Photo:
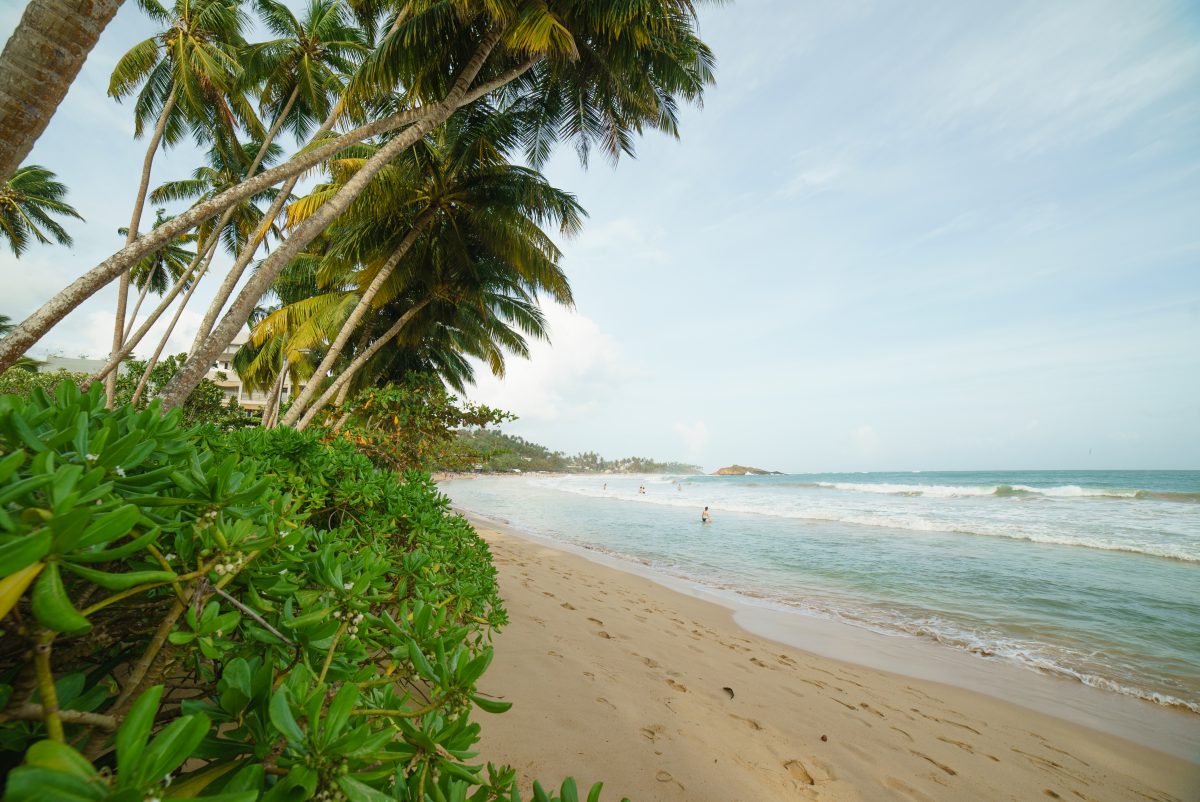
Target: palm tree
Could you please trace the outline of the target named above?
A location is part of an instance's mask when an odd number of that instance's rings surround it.
[[[98,38],[121,4],[123,0],[30,0],[18,25],[0,54],[0,182],[7,182],[26,158],[64,97]]]
[[[442,327],[441,336],[457,351],[483,360],[497,377],[505,374],[505,352],[528,356],[527,336],[546,338],[548,334],[538,302],[540,292],[546,292],[557,302],[571,304],[569,283],[554,259],[546,259],[536,271],[523,270],[486,241],[452,237],[428,239],[417,258],[424,263],[421,282],[388,310],[389,314],[374,316],[373,325],[378,328],[386,318],[392,324],[360,351],[300,418],[295,428],[305,429],[328,403],[348,389],[348,385],[383,349],[398,340],[403,350],[417,348],[432,328]]]
[[[67,191],[66,186],[56,180],[55,174],[38,165],[27,165],[17,170],[0,190],[0,235],[7,239],[13,254],[19,258],[28,248],[32,238],[43,244],[53,242],[70,247],[72,240],[66,231],[50,214],[58,214],[83,219],[75,209],[63,201]]]
[[[459,237],[490,234],[527,245],[527,240],[538,240],[537,246],[545,253],[554,253],[554,247],[537,226],[546,221],[557,222],[562,233],[570,236],[579,229],[583,212],[572,196],[549,185],[537,172],[508,164],[504,153],[519,143],[516,115],[500,114],[482,104],[452,117],[438,133],[407,152],[398,162],[384,169],[344,214],[349,222],[340,228],[331,260],[333,266],[363,264],[358,278],[360,298],[314,373],[319,378],[332,370],[344,347],[410,250],[426,232],[453,228]],[[289,209],[289,222],[310,214],[337,186],[323,187]],[[312,381],[294,403],[283,423],[292,424],[316,392],[317,383]]]
[[[260,111],[274,120],[263,147],[272,144],[284,125],[303,142],[318,120],[326,121],[318,128],[318,135],[332,127],[337,115],[333,101],[343,90],[345,80],[368,49],[362,35],[337,0],[310,0],[302,22],[285,6],[273,0],[257,0],[264,24],[281,38],[254,45],[247,55],[247,74],[263,84],[259,96]],[[196,350],[208,336],[218,316],[241,277],[299,179],[297,175],[285,183],[277,203],[270,207],[264,224],[253,238],[253,246],[242,253],[228,272],[198,328],[192,349]],[[246,172],[247,179],[256,172],[261,161],[261,153]]]
[[[12,368],[22,370],[29,372],[37,372],[38,366],[43,363],[25,356],[23,356],[15,362]],[[7,315],[0,315],[0,336],[7,335],[14,327]]]
[[[529,119],[526,147],[537,153],[559,138],[573,139],[584,153],[599,143],[615,154],[629,150],[633,136],[649,128],[675,134],[675,109],[680,101],[699,102],[704,86],[712,81],[712,54],[695,33],[695,5],[704,0],[621,0],[600,4],[563,0],[515,0],[514,4],[480,0],[407,3],[348,92],[357,99],[352,130],[316,141],[289,160],[180,215],[170,229],[152,234],[105,259],[49,301],[0,344],[0,367],[38,340],[54,324],[163,238],[219,214],[232,203],[312,168],[355,142],[402,129],[335,197],[284,241],[238,295],[207,339],[161,394],[167,407],[178,404],[198,382],[214,355],[231,341],[280,270],[306,248],[390,159],[417,141],[459,109],[486,97],[524,109]],[[400,92],[398,104],[387,105]]]
[[[141,306],[150,291],[162,296],[175,281],[187,282],[192,260],[197,254],[184,246],[196,242],[197,234],[189,233],[174,238],[139,261],[131,270],[131,283],[139,289],[139,296],[131,313],[129,323],[123,337],[127,340]],[[158,208],[154,228],[160,227],[172,218],[165,215],[165,209]],[[127,229],[120,228],[118,234],[127,235]]]
[[[135,45],[117,63],[109,83],[109,95],[119,100],[138,92],[135,104],[135,136],[141,136],[150,120],[156,120],[143,161],[140,182],[127,232],[127,247],[137,239],[154,157],[161,144],[171,145],[181,140],[187,131],[218,127],[231,130],[241,124],[260,134],[260,127],[238,84],[242,70],[237,56],[245,43],[241,34],[246,19],[236,0],[177,0],[170,11],[157,0],[139,0],[140,7],[154,20],[168,27],[164,31]],[[118,353],[123,343],[129,276],[128,270],[120,278],[112,351]],[[107,399],[111,406],[115,388],[116,371],[111,371],[106,378]]]

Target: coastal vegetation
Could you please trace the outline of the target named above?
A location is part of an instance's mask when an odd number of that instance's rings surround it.
[[[696,474],[703,472],[699,466],[673,461],[661,462],[648,458],[632,457],[609,460],[591,451],[568,455],[499,431],[480,427],[460,430],[457,439],[475,460],[467,469],[486,472],[538,471],[568,473],[648,473]],[[463,470],[448,462],[442,466],[445,470]]]
[[[455,401],[479,366],[503,376],[507,358],[528,356],[528,339],[549,337],[541,302],[574,303],[555,238],[577,233],[586,214],[569,192],[551,185],[540,171],[559,142],[569,142],[585,165],[596,150],[616,163],[646,130],[676,135],[679,104],[698,103],[713,78],[713,55],[697,35],[694,1],[587,3],[553,0],[310,0],[294,6],[273,0],[137,0],[159,31],[117,59],[108,94],[130,104],[145,157],[128,175],[136,196],[119,250],[88,269],[0,339],[0,758],[5,800],[202,798],[232,802],[295,800],[521,800],[515,773],[476,754],[481,719],[508,706],[477,691],[491,658],[491,634],[507,622],[487,545],[438,493],[427,471],[479,461],[467,434],[511,419],[505,412]],[[0,232],[17,258],[39,244],[70,244],[67,186],[44,166],[19,167],[118,3],[33,0],[0,58]],[[70,312],[113,281],[118,291],[110,354],[93,375],[37,373],[26,352]],[[269,393],[262,417],[237,409],[205,375],[246,326],[252,334],[233,362],[246,387]],[[200,286],[216,287],[188,353],[164,356],[167,340]],[[153,185],[156,157],[163,148],[190,140],[204,156],[189,173]],[[61,48],[61,69],[42,98],[21,95],[20,77],[44,71],[42,42]],[[579,470],[650,469],[648,460],[609,463],[590,453],[568,460]],[[533,799],[572,801],[581,795],[569,778],[553,793],[534,783]],[[166,330],[144,361],[131,356],[161,320]]]

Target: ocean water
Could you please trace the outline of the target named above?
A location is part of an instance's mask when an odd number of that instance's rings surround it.
[[[445,483],[443,489],[457,506],[545,538],[603,552],[752,603],[837,620],[885,633],[924,639],[979,655],[1200,714],[1200,471],[825,473],[753,477],[675,476],[538,476],[481,478]],[[700,510],[709,505],[713,523],[701,525]]]

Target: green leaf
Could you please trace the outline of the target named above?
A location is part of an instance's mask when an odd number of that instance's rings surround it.
[[[70,746],[50,740],[43,740],[32,745],[25,754],[25,764],[75,776],[84,780],[93,780],[97,775],[97,771],[85,757]]]
[[[7,779],[5,802],[45,802],[50,799],[56,802],[94,802],[105,799],[105,786],[95,781],[88,781],[75,776],[43,768],[24,766],[19,766],[10,772]]]
[[[177,768],[185,762],[204,738],[210,729],[210,721],[205,714],[195,714],[177,719],[156,735],[145,750],[142,761],[137,767],[137,771],[147,782],[156,783],[161,781],[164,776]]]
[[[118,768],[118,776],[123,780],[128,777],[132,781],[135,768],[139,765],[164,689],[161,684],[150,688],[143,692],[131,707],[129,713],[117,731],[115,740]]]
[[[601,793],[603,786],[603,782],[596,782],[591,788],[587,798],[587,802],[599,802]]]
[[[358,698],[358,689],[352,682],[346,682],[338,691],[328,708],[321,722],[321,736],[323,744],[329,744],[336,739],[347,722]]]
[[[345,793],[350,802],[393,802],[394,798],[375,789],[349,776],[342,776],[337,781],[339,786]]]
[[[117,591],[124,590],[143,584],[159,582],[168,582],[176,578],[176,573],[168,571],[146,571],[119,573],[111,573],[83,567],[67,562],[63,562],[64,567],[82,577],[104,588]]]
[[[269,706],[269,716],[272,723],[286,737],[290,744],[297,745],[304,744],[305,736],[295,719],[291,711],[289,694],[286,687],[280,687],[272,696]]]
[[[108,543],[121,537],[130,532],[140,516],[140,510],[132,504],[127,504],[99,517],[86,529],[75,547],[83,549]]]
[[[30,534],[19,536],[0,546],[0,577],[7,576],[20,570],[43,558],[49,552],[52,540],[52,535],[48,529],[40,529]]]
[[[419,674],[425,678],[438,683],[438,678],[432,667],[426,658],[415,640],[409,640],[409,656]]]
[[[512,703],[508,702],[490,699],[477,695],[472,695],[471,698],[480,708],[486,712],[497,714],[504,713],[512,707]]]
[[[90,630],[92,625],[72,604],[63,584],[57,562],[49,562],[36,581],[32,595],[32,610],[38,621],[48,628],[58,632],[73,634],[79,634]]]
[[[26,458],[26,452],[22,450],[17,450],[0,460],[0,482],[6,482],[9,478],[24,462]]]

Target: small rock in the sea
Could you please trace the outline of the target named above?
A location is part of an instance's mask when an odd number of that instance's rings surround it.
[[[734,691],[729,687],[726,686],[721,689],[727,693],[730,699],[734,699]]]
[[[820,739],[823,743],[828,741],[828,736],[824,734],[823,734]]]

